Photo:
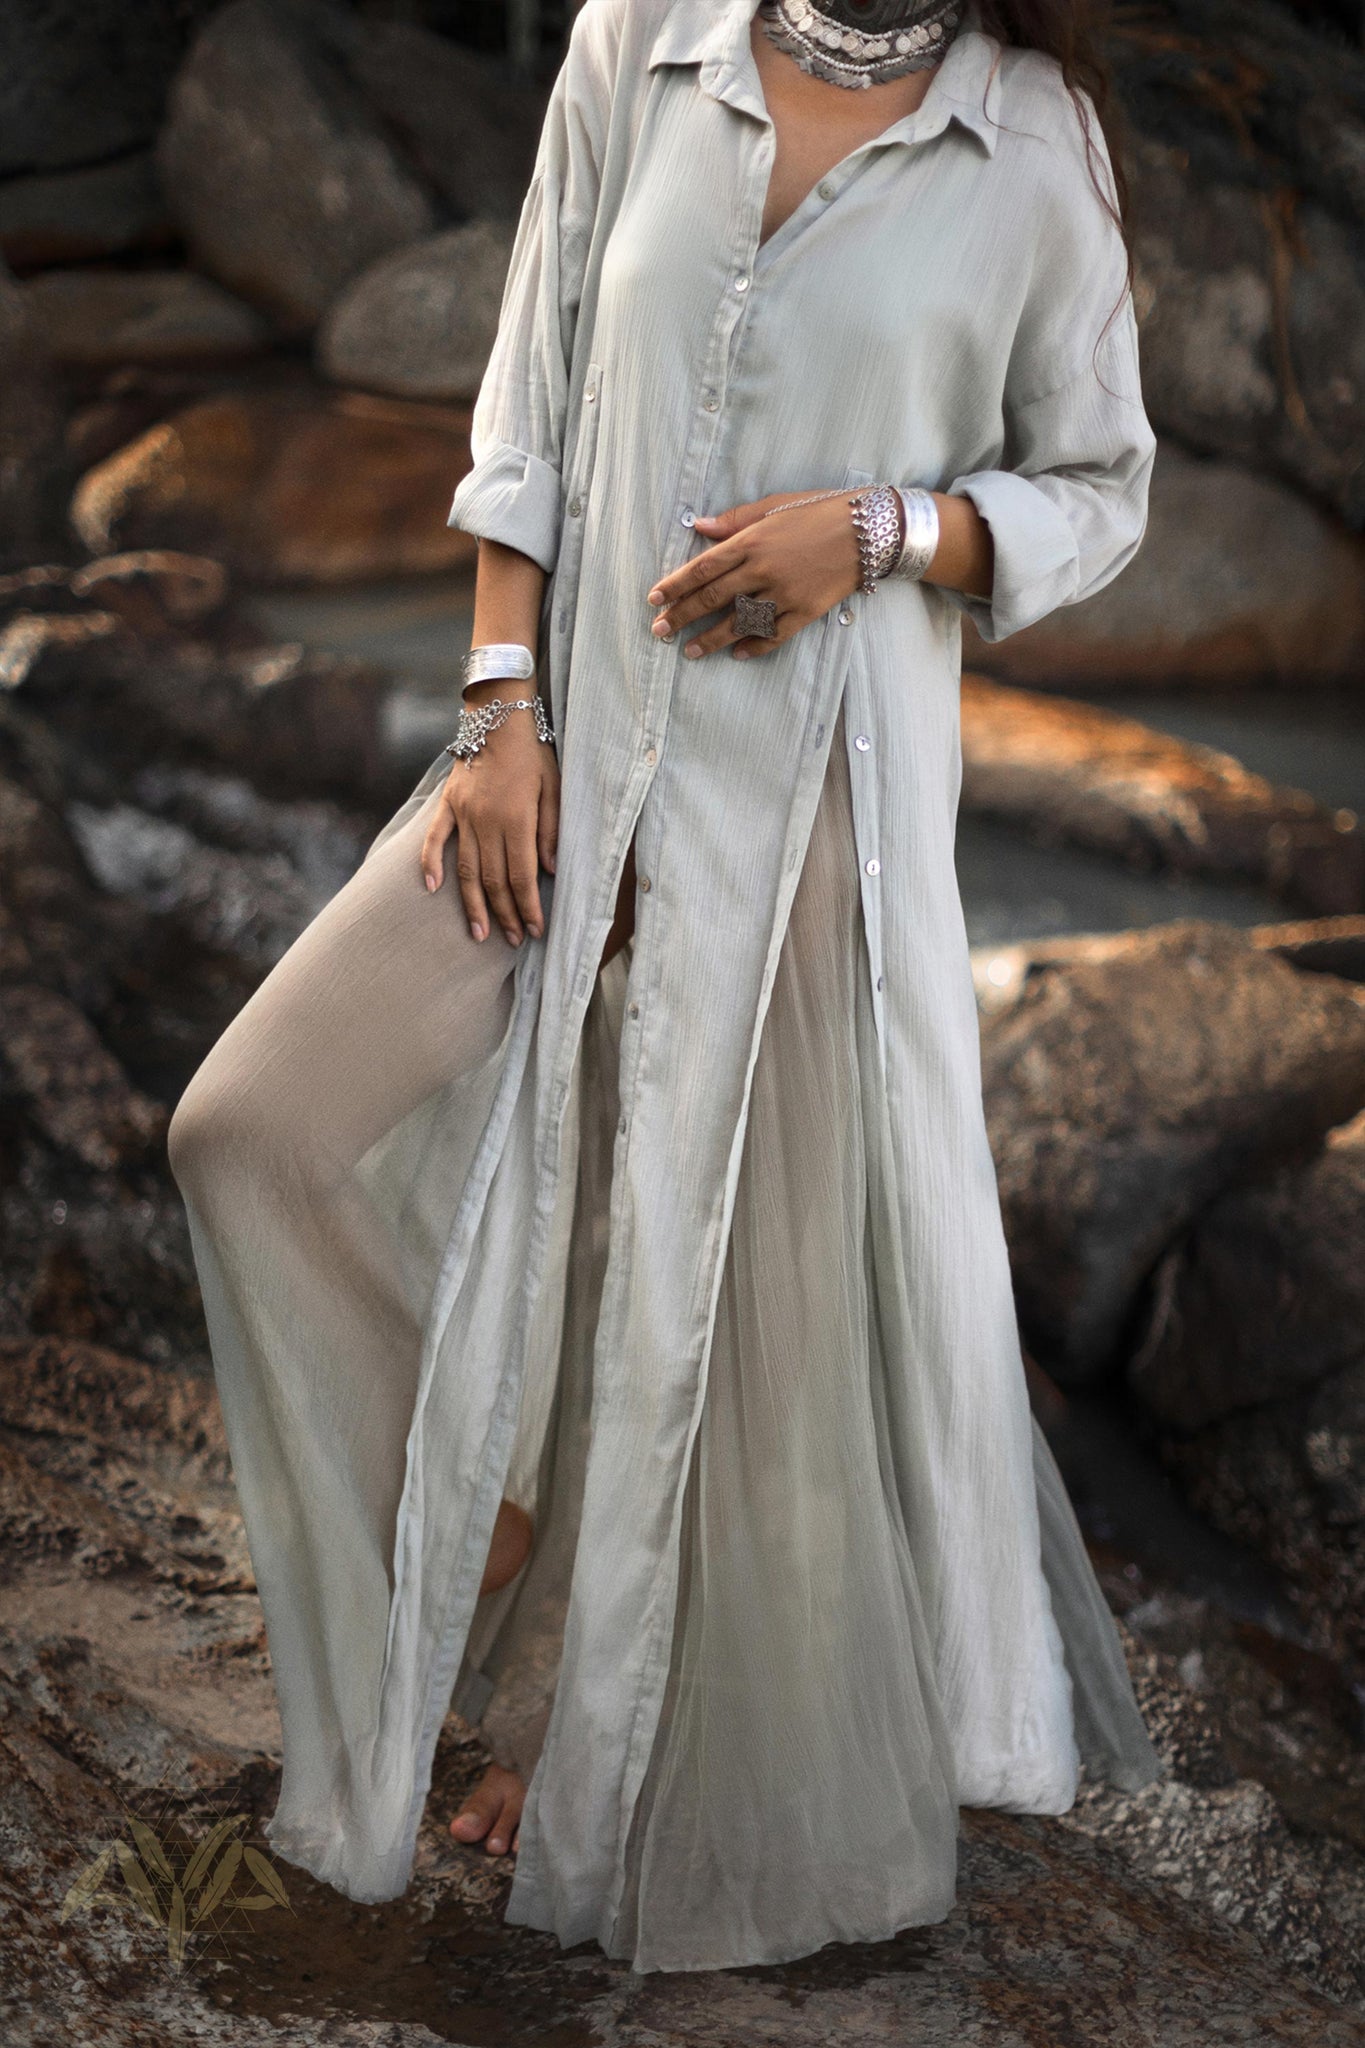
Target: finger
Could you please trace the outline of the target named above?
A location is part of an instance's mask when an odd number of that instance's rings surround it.
[[[711,580],[739,566],[746,559],[747,550],[742,540],[732,539],[708,548],[675,571],[657,582],[648,594],[647,601],[650,605],[668,604],[701,588]]]
[[[456,822],[447,798],[443,794],[431,821],[423,841],[420,858],[421,870],[428,891],[439,889],[444,878],[444,849]]]
[[[717,578],[701,590],[668,606],[657,615],[651,630],[658,635],[661,623],[671,633],[713,610],[729,604],[740,591],[747,591],[754,595],[763,594],[755,588],[752,569],[746,565]]]
[[[705,535],[714,539],[729,538],[762,517],[769,506],[777,501],[771,494],[763,499],[732,507],[713,515],[696,515],[694,525],[705,530]]]
[[[559,824],[559,788],[558,777],[546,779],[542,786],[537,827],[537,848],[540,862],[549,873],[555,873]]]
[[[462,901],[472,937],[479,942],[486,938],[491,928],[490,914],[482,885],[479,849],[474,832],[468,828],[457,837],[456,872]]]
[[[538,888],[539,865],[535,829],[528,816],[518,827],[507,843],[509,881],[514,898],[526,928],[535,937],[543,936],[544,923]]]
[[[771,639],[753,636],[733,640],[730,646],[731,658],[747,659],[755,655],[769,654],[779,645],[793,637],[805,625],[810,623],[810,619],[799,612],[791,611],[779,615],[776,635]]]
[[[514,895],[509,882],[505,841],[500,831],[494,830],[480,840],[480,850],[483,885],[494,916],[513,947],[521,944],[524,934]]]

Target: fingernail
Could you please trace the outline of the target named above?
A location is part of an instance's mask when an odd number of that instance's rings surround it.
[[[521,941],[521,935],[509,930],[505,932],[509,943],[514,947],[520,946]]]
[[[684,648],[684,655],[688,658],[696,658],[700,656],[703,650],[695,642],[691,642]]]
[[[476,923],[471,926],[471,936],[477,941],[482,941],[486,935],[485,928],[480,924]]]
[[[657,604],[663,602],[663,594],[657,587],[648,593],[647,602],[651,604]]]
[[[662,617],[655,620],[651,626],[651,632],[657,637],[666,639],[672,637],[672,629]]]
[[[716,515],[696,515],[694,521],[694,525],[701,525],[717,523]]]
[[[495,1853],[503,1853],[506,1847],[505,1839],[499,1836],[495,1836],[490,1838],[489,1846],[491,1851]]]
[[[732,657],[738,660],[743,660],[749,658],[749,650],[736,647],[732,649]]]
[[[438,887],[436,877],[429,872],[425,877],[426,888],[429,892],[434,890]]]
[[[547,855],[544,863],[548,871],[552,874],[555,872],[556,864],[556,856],[552,853]]]

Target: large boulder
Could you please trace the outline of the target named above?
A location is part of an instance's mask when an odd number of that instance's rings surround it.
[[[270,344],[271,328],[258,312],[208,280],[188,271],[79,269],[48,271],[20,287],[38,334],[53,361],[66,368],[101,371],[125,364],[176,365],[224,363],[258,354]]]
[[[1231,1188],[1199,1214],[1187,1235],[1167,1253],[1157,1272],[1145,1334],[1129,1365],[1129,1382],[1146,1405],[1165,1422],[1191,1430],[1244,1408],[1311,1389],[1334,1372],[1365,1359],[1365,1116],[1330,1133],[1317,1155]],[[1365,1522],[1365,1461],[1355,1467],[1354,1485],[1362,1492],[1359,1518]]]
[[[338,384],[417,398],[472,400],[477,394],[495,337],[514,233],[510,223],[474,221],[441,233],[380,260],[343,290],[325,317],[317,338],[317,360],[322,372]]]
[[[1108,587],[1079,605],[1065,607],[998,644],[985,644],[964,619],[964,663],[1025,686],[1094,688],[1145,682],[1211,685],[1265,683],[1294,685],[1354,681],[1365,659],[1365,543],[1295,489],[1237,462],[1200,458],[1163,439],[1153,468],[1147,532],[1134,559]],[[1221,366],[1227,351],[1212,351]]]
[[[196,22],[208,12],[214,0],[140,0],[132,7],[123,0],[27,0],[0,9],[0,176],[102,163],[150,141],[158,126],[167,87]]]
[[[1302,1152],[1365,1105],[1365,988],[1297,968],[1230,927],[1189,921],[1148,930],[995,951],[979,961],[984,1096],[1022,1327],[1039,1361],[1064,1385],[1091,1381],[1121,1361],[1144,1284],[1162,1254],[1203,1208],[1238,1176]]]
[[[243,581],[258,584],[306,582],[338,583],[439,570],[473,558],[474,541],[446,524],[453,488],[469,466],[468,413],[355,394],[318,393],[307,388],[279,393],[229,394],[196,405],[157,425],[86,474],[76,490],[71,513],[77,533],[93,554],[171,547],[215,557]]]
[[[294,331],[309,330],[342,286],[380,256],[432,232],[441,222],[434,199],[317,31],[329,11],[291,1],[231,0],[202,31],[175,82],[159,155],[164,189],[198,264]]]
[[[1144,385],[1156,424],[1201,448],[1266,468],[1322,497],[1357,527],[1365,525],[1365,64],[1356,9],[1351,40],[1322,34],[1277,0],[1162,0],[1148,9],[1119,11],[1107,43],[1131,129],[1132,223],[1139,273]]]
[[[1365,838],[1352,812],[1326,810],[1304,791],[1273,785],[1226,753],[1174,737],[1097,706],[1001,685],[968,673],[961,690],[962,810],[1019,825],[1045,844],[1072,844],[1150,869],[1245,878],[1260,882],[1321,915],[1365,910]]]
[[[398,134],[434,189],[457,218],[488,217],[511,220],[518,214],[531,174],[544,111],[544,90],[507,77],[500,67],[415,24],[403,21],[350,17],[339,25],[351,76],[392,132]]]

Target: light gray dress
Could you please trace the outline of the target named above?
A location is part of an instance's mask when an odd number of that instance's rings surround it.
[[[349,883],[255,996],[193,1082],[172,1131],[279,1691],[286,1752],[271,1845],[357,1900],[403,1892],[446,1708],[481,1715],[532,1775],[507,1917],[657,1969],[767,1962],[941,1918],[953,1905],[959,1804],[1058,1814],[1074,1800],[1080,1763],[1133,1788],[1159,1770],[1055,1463],[1030,1415],[980,1085],[978,1027],[954,865],[961,609],[995,640],[1106,584],[1140,543],[1152,457],[1119,234],[1092,187],[1079,119],[1052,62],[965,31],[916,111],[848,155],[759,247],[773,139],[748,38],[755,0],[586,0],[551,100],[452,523],[520,548],[548,570],[540,646],[563,768],[561,838],[544,942],[470,941],[452,884],[427,898],[415,856],[448,762],[436,760]],[[693,511],[882,477],[970,495],[993,529],[996,569],[990,601],[905,583],[854,596],[758,662],[692,661],[651,636],[647,590],[697,549]],[[505,1593],[476,1597],[501,1496],[532,1510],[536,1552]],[[631,833],[638,832],[634,944],[598,974]]]

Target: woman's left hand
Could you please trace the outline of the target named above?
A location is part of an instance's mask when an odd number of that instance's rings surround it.
[[[766,519],[765,513],[808,495],[799,492],[774,494],[712,516],[696,518],[695,529],[714,544],[662,579],[650,591],[646,602],[663,605],[651,631],[665,639],[698,618],[726,607],[725,616],[688,641],[683,653],[692,658],[727,646],[738,659],[772,650],[858,588],[861,580],[857,541],[849,511],[855,487]],[[777,607],[776,640],[736,635],[733,622],[733,599],[739,592],[773,600]]]

